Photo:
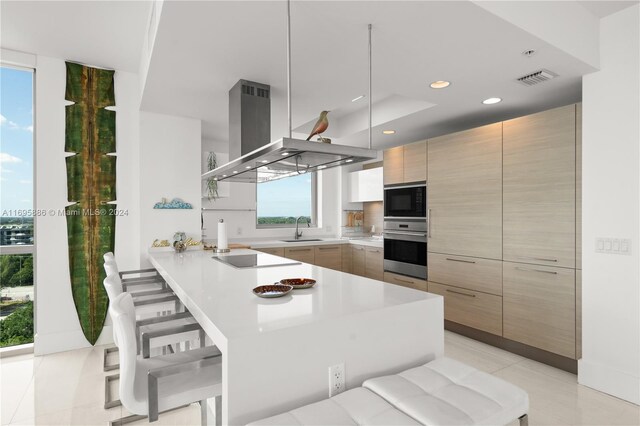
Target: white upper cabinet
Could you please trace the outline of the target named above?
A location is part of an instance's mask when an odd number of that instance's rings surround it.
[[[383,171],[382,167],[375,168],[349,173],[349,202],[362,202],[383,201]]]

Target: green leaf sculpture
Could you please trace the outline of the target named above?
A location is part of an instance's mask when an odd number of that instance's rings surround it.
[[[115,112],[104,108],[115,105],[114,82],[114,71],[93,68],[74,63],[66,62],[67,75],[65,99],[75,103],[66,107],[66,127],[65,152],[72,154],[66,158],[68,201],[73,204],[66,207],[70,275],[73,298],[83,332],[88,341],[94,346],[102,330],[108,309],[108,298],[102,283],[105,277],[102,255],[106,252],[114,250],[115,234],[115,203],[105,204],[116,200],[116,156],[112,154],[116,151]]]

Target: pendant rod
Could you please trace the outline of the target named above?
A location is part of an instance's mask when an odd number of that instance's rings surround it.
[[[368,24],[368,119],[369,123],[368,136],[368,145],[369,149],[372,149],[372,43],[371,39],[372,29],[372,24]]]
[[[287,108],[288,130],[288,137],[291,138],[292,136],[292,128],[291,87],[291,27],[290,4],[290,0],[287,0],[287,38],[286,42],[287,52],[286,64],[287,68]]]

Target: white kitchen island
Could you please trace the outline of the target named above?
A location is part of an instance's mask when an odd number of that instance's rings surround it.
[[[212,259],[216,255],[209,251],[196,250],[178,254],[171,252],[154,252],[149,254],[150,260],[223,354],[223,424],[241,425],[328,397],[329,383],[328,366],[344,363],[347,389],[359,386],[367,378],[397,372],[444,355],[443,297],[308,264],[259,268],[239,269]],[[264,299],[254,295],[251,290],[258,285],[271,284],[281,279],[296,277],[314,278],[318,282],[314,288],[294,291],[282,298]],[[251,250],[234,250],[222,256],[258,253]]]

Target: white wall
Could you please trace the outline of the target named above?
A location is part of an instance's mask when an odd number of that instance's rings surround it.
[[[47,214],[36,218],[36,332],[34,350],[39,355],[89,346],[81,330],[72,297],[68,265],[67,230],[65,216]],[[61,210],[68,204],[66,187],[67,181],[64,146],[65,122],[64,100],[66,68],[63,59],[38,56],[36,69],[35,110],[35,179],[36,185],[35,208],[41,210]],[[139,244],[139,220],[137,214],[138,184],[137,162],[138,142],[138,75],[124,72],[115,72],[117,144],[117,186],[118,208],[129,210],[129,215],[118,218],[116,224],[116,254],[123,267],[137,267],[137,248]],[[111,326],[106,326],[97,344],[109,342],[112,338]]]
[[[579,382],[583,384],[635,403],[640,404],[640,247],[639,222],[640,176],[639,172],[640,110],[639,20],[640,6],[636,5],[600,20],[600,51],[601,71],[585,76],[583,83],[583,287],[583,357],[579,363]],[[595,241],[597,237],[629,238],[632,242],[632,256],[594,253]]]
[[[199,240],[201,235],[200,226],[201,198],[200,174],[201,142],[201,122],[195,119],[171,116],[140,111],[140,161],[139,166],[141,179],[139,200],[140,206],[140,241],[139,248],[141,257],[146,266],[146,254],[154,239],[167,239],[171,241],[176,230],[186,232],[189,237]],[[192,204],[194,209],[175,210],[165,209],[153,209],[154,204],[164,198],[170,200],[177,197]]]

